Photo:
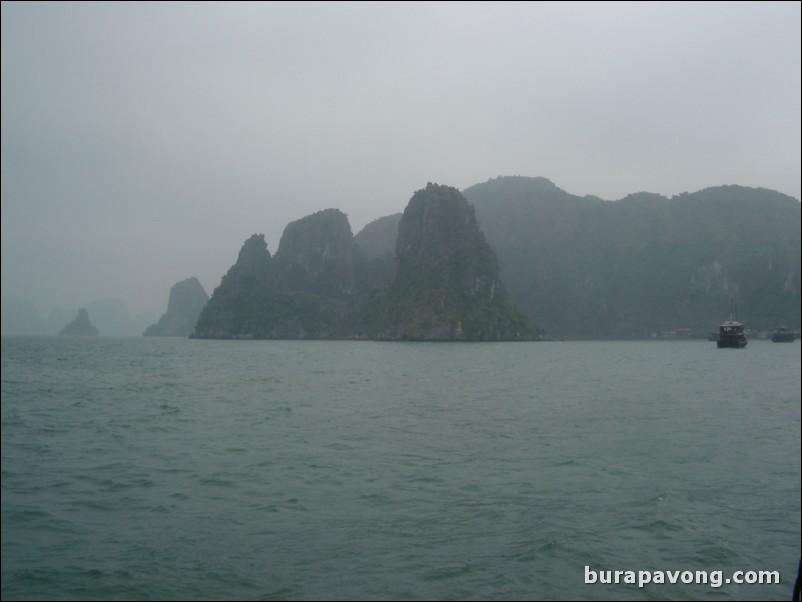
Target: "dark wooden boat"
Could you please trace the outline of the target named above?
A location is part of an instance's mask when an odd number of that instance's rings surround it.
[[[717,348],[744,348],[747,344],[747,340],[744,331],[743,324],[736,320],[735,306],[733,301],[731,307],[731,315],[729,320],[723,322],[719,328],[717,343]]]
[[[790,330],[786,327],[778,327],[774,332],[771,337],[772,342],[793,342],[795,338],[794,332]]]

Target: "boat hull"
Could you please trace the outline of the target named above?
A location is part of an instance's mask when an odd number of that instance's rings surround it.
[[[731,319],[725,322],[720,325],[717,343],[717,348],[743,348],[747,345],[747,341],[742,324],[735,320]]]
[[[776,329],[773,333],[771,337],[772,342],[793,342],[795,339],[795,333],[785,326],[781,326]]]
[[[747,341],[744,336],[738,337],[729,337],[723,338],[720,336],[717,342],[717,348],[743,348],[747,346]]]

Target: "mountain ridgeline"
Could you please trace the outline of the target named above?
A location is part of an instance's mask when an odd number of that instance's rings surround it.
[[[734,299],[740,320],[750,329],[771,330],[780,324],[800,328],[800,201],[770,190],[732,186],[715,187],[670,198],[643,192],[612,202],[593,197],[577,197],[562,190],[544,178],[500,177],[462,191],[474,207],[483,231],[496,253],[512,300],[554,337],[642,338],[665,332],[684,332],[692,336],[704,336],[730,315],[731,303]]]
[[[327,209],[288,224],[273,257],[262,235],[251,236],[209,300],[196,278],[176,284],[171,290],[167,313],[155,325],[156,314],[130,316],[124,302],[112,298],[93,302],[64,333],[134,336],[148,326],[145,335],[227,338],[433,340],[528,340],[542,338],[649,338],[656,335],[705,337],[736,309],[738,319],[750,330],[772,331],[781,325],[799,331],[801,319],[800,201],[772,190],[734,186],[714,187],[669,198],[644,191],[616,201],[571,195],[544,178],[497,177],[462,191],[432,184],[414,194],[405,211],[374,220],[353,236],[347,217],[337,209]],[[74,315],[55,307],[45,319],[31,301],[17,297],[2,298],[2,334],[54,335]]]
[[[798,330],[800,323],[800,202],[768,189],[722,186],[668,198],[652,193],[636,193],[614,202],[568,194],[545,178],[499,177],[462,191],[432,184],[414,194],[404,212],[377,219],[353,237],[346,215],[332,208],[288,224],[274,258],[269,253],[262,235],[253,235],[199,317],[193,336],[203,338],[358,338],[388,340],[532,340],[542,336],[574,338],[647,338],[667,332],[703,338],[729,316],[733,300],[740,320],[751,330],[771,330],[782,324]]]
[[[531,340],[539,337],[538,327],[511,304],[499,279],[498,261],[477,225],[473,209],[457,189],[432,184],[414,194],[403,215],[386,217],[365,228],[359,237],[353,237],[346,215],[335,209],[324,210],[287,225],[275,256],[270,256],[263,235],[254,235],[244,243],[236,262],[225,275],[198,319],[193,338],[242,338],[428,340]]]

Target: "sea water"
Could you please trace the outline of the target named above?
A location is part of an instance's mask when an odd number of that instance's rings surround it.
[[[234,599],[238,600],[609,599],[790,599],[800,554],[800,345],[753,341],[743,350],[720,350],[708,341],[483,343],[478,344],[279,341],[211,341],[165,338],[2,338],[2,599]],[[693,571],[695,583],[653,584],[587,582],[613,571]],[[696,573],[729,577],[738,571],[779,573],[780,584],[699,583]]]

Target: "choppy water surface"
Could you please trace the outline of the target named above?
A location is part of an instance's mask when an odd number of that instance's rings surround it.
[[[2,599],[789,599],[800,553],[800,345],[753,341],[745,350],[720,350],[708,342],[585,342],[494,344],[403,344],[360,342],[229,342],[176,339],[55,337],[2,339]],[[780,571],[781,585],[585,585],[585,566],[595,570],[663,570]]]

